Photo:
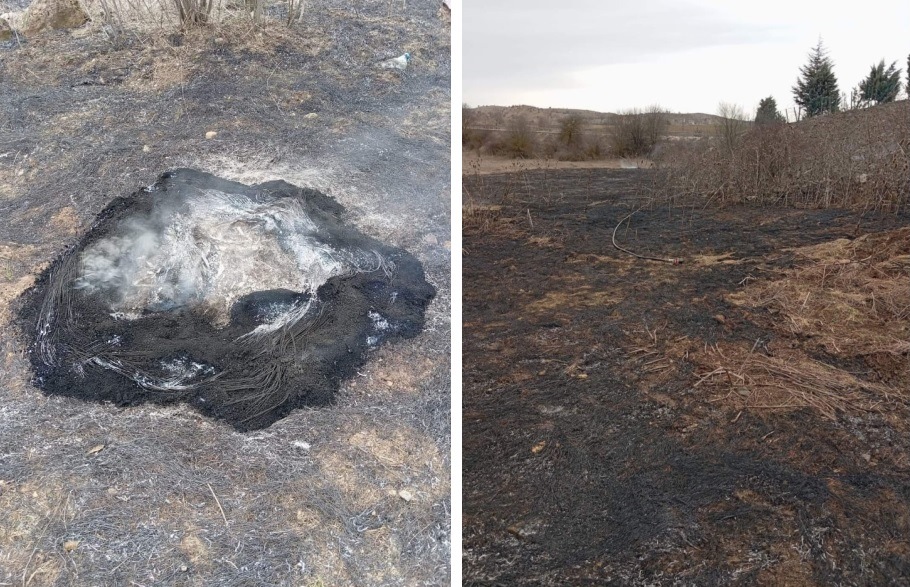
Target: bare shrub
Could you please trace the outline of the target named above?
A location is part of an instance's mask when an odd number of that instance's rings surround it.
[[[501,148],[505,154],[513,158],[532,158],[536,150],[536,142],[526,117],[517,117],[509,122],[507,128],[506,136]]]
[[[117,38],[123,35],[128,30],[135,32],[144,31],[155,31],[159,32],[172,29],[177,23],[175,9],[175,3],[171,0],[100,0],[98,4],[101,10],[105,33],[112,38]]]
[[[490,131],[483,129],[471,129],[467,137],[463,137],[463,147],[469,150],[473,150],[479,153],[483,149],[491,144],[492,140]]]
[[[733,150],[736,146],[743,135],[748,131],[750,124],[748,118],[740,105],[722,102],[718,106],[717,114],[721,117],[721,121],[716,127],[716,134],[721,143],[726,149]]]
[[[174,0],[179,16],[180,22],[182,26],[199,26],[208,24],[212,10],[215,4],[216,0]]]
[[[610,135],[610,147],[614,156],[623,157],[639,157],[649,155],[661,139],[665,132],[668,125],[667,112],[659,106],[653,105],[644,110],[634,109],[627,110],[620,113]]]
[[[462,121],[461,125],[462,137],[462,146],[468,146],[472,141],[472,136],[473,132],[471,127],[474,123],[476,118],[474,110],[465,102],[462,106]]]
[[[583,136],[579,143],[570,148],[558,147],[551,156],[561,161],[590,161],[604,159],[609,155],[609,149],[602,144],[599,140],[590,138],[589,136]]]
[[[705,140],[677,147],[666,154],[662,164],[662,189],[668,197],[683,202],[706,205],[710,203],[749,202],[807,207],[872,209],[898,212],[910,209],[910,102],[902,101],[870,108],[809,119],[799,123],[755,127],[745,134],[732,150]]]
[[[287,0],[288,10],[288,14],[286,23],[288,26],[292,26],[294,22],[302,22],[306,7],[306,0]]]
[[[585,158],[589,160],[594,160],[606,158],[608,155],[608,149],[598,140],[596,140],[587,144],[584,149]]]
[[[559,138],[564,145],[570,149],[577,149],[581,144],[583,139],[582,134],[582,119],[580,115],[576,114],[572,114],[560,121]]]
[[[245,0],[245,4],[246,12],[254,22],[261,22],[263,9],[263,0]],[[181,0],[174,0],[179,2]]]

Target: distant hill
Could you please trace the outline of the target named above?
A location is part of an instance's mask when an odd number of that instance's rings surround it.
[[[541,134],[558,134],[560,122],[571,115],[579,115],[582,119],[582,131],[587,134],[606,134],[618,114],[585,110],[558,108],[544,108],[522,105],[515,106],[482,106],[471,109],[473,116],[470,126],[471,129],[506,130],[510,121],[523,116],[528,122],[532,129]],[[677,137],[697,137],[709,135],[722,118],[716,115],[699,113],[669,113],[668,117],[670,124],[667,135]]]

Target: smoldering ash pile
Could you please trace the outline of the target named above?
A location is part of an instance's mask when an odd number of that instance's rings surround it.
[[[370,238],[343,223],[344,209],[328,196],[279,181],[247,186],[193,170],[183,169],[164,174],[155,185],[112,202],[99,216],[93,228],[76,245],[62,254],[24,296],[18,313],[23,329],[34,334],[29,350],[37,384],[44,392],[122,404],[187,402],[208,416],[223,419],[242,431],[266,427],[299,406],[329,404],[342,381],[366,361],[370,351],[391,338],[416,336],[423,328],[425,310],[436,291],[425,279],[421,263],[407,252]]]

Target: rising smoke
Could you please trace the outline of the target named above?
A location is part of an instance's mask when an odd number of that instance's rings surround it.
[[[320,229],[306,213],[300,201],[287,199],[260,204],[247,196],[197,188],[171,194],[166,198],[156,199],[150,212],[124,219],[112,228],[110,235],[92,244],[80,256],[80,271],[73,288],[106,297],[116,317],[135,318],[146,312],[202,307],[216,326],[224,326],[229,322],[231,306],[241,297],[255,291],[281,289],[313,293],[333,276],[374,270],[388,262],[377,252],[348,247],[335,248],[320,235]],[[284,315],[291,318],[297,308],[288,308]],[[275,315],[271,322],[277,323],[280,317]]]

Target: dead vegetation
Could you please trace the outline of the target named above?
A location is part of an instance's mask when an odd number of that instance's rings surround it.
[[[754,204],[822,208],[844,208],[898,212],[908,210],[910,202],[910,101],[902,101],[871,108],[817,117],[798,123],[756,127],[731,142],[696,141],[691,143],[678,143],[661,157],[665,197],[676,203],[704,206],[749,202]]]
[[[715,348],[699,360],[705,365],[717,364],[715,369],[702,376],[696,384],[730,389],[726,397],[736,406],[783,409],[810,406],[834,420],[838,413],[891,409],[896,405],[907,405],[910,395],[910,236],[910,228],[863,236],[853,240],[841,239],[797,249],[798,265],[775,278],[759,280],[728,296],[729,301],[758,314],[757,320],[779,335],[774,345],[761,345],[759,340],[750,351],[742,347]],[[801,352],[793,349],[809,347]]]
[[[775,279],[756,281],[730,297],[732,302],[756,308],[767,308],[780,329],[796,337],[812,339],[817,346],[829,354],[844,357],[870,355],[883,352],[906,352],[910,333],[910,227],[897,230],[868,234],[855,239],[839,239],[793,250],[797,257],[798,266]]]
[[[738,407],[785,409],[812,407],[832,420],[843,414],[890,410],[907,404],[910,379],[910,234],[905,228],[782,251],[795,255],[796,268],[757,280],[746,278],[743,289],[728,296],[728,301],[750,311],[757,322],[780,335],[774,343],[753,347],[707,347],[698,360],[705,370],[696,384],[728,391],[718,400]],[[750,134],[739,148],[729,150],[733,158],[750,146],[756,150],[756,165],[769,148],[775,155],[787,154],[793,158],[778,162],[777,170],[809,169],[794,176],[777,175],[777,196],[771,198],[762,183],[762,169],[751,168],[744,173],[757,173],[753,192],[744,199],[769,204],[904,212],[907,205],[907,103],[809,122],[804,128],[779,125]],[[730,190],[738,194],[750,193],[736,173],[731,171]],[[716,203],[732,202],[719,191]],[[694,170],[689,179],[707,175],[703,170]],[[892,122],[899,130],[892,132]]]

